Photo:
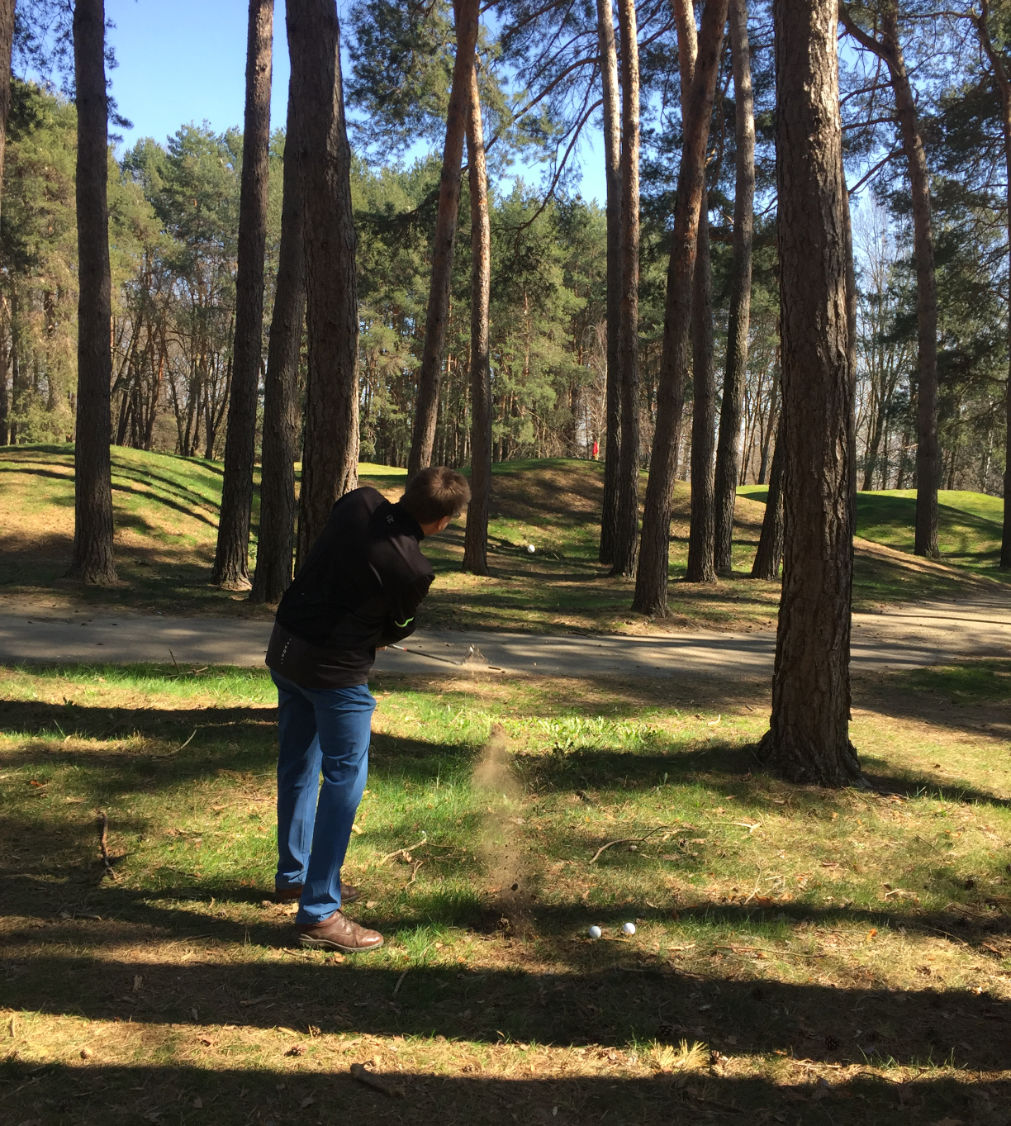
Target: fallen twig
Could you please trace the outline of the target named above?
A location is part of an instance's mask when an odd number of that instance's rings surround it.
[[[381,863],[396,857],[402,857],[407,859],[412,851],[427,843],[427,834],[423,833],[422,837],[419,841],[412,845],[397,849],[381,857]]]
[[[113,879],[118,880],[118,874],[114,871],[108,851],[107,844],[108,816],[104,811],[99,811],[98,820],[99,843],[101,856],[105,870]]]
[[[658,826],[640,837],[619,839],[608,842],[600,847],[588,863],[592,864],[595,863],[603,852],[616,845],[624,843],[642,843],[654,834],[667,828],[667,826]]]
[[[409,886],[415,882],[419,869],[424,865],[425,861],[423,859],[416,862],[410,878],[405,886]]]

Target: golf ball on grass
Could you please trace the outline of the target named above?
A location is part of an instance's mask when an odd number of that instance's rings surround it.
[[[627,922],[623,924],[622,931],[625,935],[633,936],[636,932],[636,925],[632,922]]]
[[[528,543],[526,549],[529,554],[535,553],[535,547],[532,543]]]
[[[599,939],[602,934],[601,928],[596,925],[591,925],[588,930],[588,936],[592,939]]]

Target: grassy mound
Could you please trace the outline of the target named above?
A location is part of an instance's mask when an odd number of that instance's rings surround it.
[[[683,482],[675,489],[670,552],[670,617],[654,622],[630,611],[632,580],[613,576],[598,560],[599,517],[603,488],[603,465],[585,460],[559,459],[495,465],[489,533],[489,576],[479,577],[462,573],[463,524],[426,544],[440,575],[426,609],[426,623],[437,628],[634,633],[695,627],[738,629],[773,625],[780,585],[749,578],[764,513],[764,489],[744,488],[737,503],[733,575],[712,584],[685,583],[691,490]],[[73,447],[10,447],[0,450],[0,522],[6,531],[0,553],[0,598],[30,600],[54,607],[83,602],[154,611],[268,615],[271,608],[252,606],[244,596],[221,591],[208,583],[214,556],[222,471],[220,464],[115,447],[112,459],[116,559],[120,582],[114,589],[84,589],[63,579],[73,546]],[[856,606],[918,598],[954,597],[1010,578],[995,569],[1000,535],[1000,500],[974,494],[942,493],[941,528],[942,561],[924,561],[911,554],[912,501],[908,494],[861,494],[855,576]],[[395,499],[406,480],[404,470],[363,463],[359,477]],[[254,566],[258,513],[254,505],[250,568]]]

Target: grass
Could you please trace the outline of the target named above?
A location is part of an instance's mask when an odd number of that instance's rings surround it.
[[[5,889],[0,1119],[55,1124],[136,1122],[332,1122],[335,1099],[343,1116],[412,1123],[568,1120],[835,1123],[958,1121],[1003,1124],[1011,1083],[1005,1035],[1011,998],[1011,878],[1002,849],[1011,832],[1011,760],[1007,757],[1011,661],[991,661],[857,682],[852,735],[878,793],[789,787],[757,771],[749,749],[766,724],[749,685],[681,691],[654,683],[471,677],[378,680],[372,771],[349,854],[350,877],[366,891],[356,916],[385,932],[387,945],[357,960],[293,946],[290,909],[269,902],[273,865],[274,692],[260,670],[93,667],[11,668],[0,671],[0,778]]]
[[[489,530],[489,575],[480,577],[461,572],[464,530],[459,524],[426,545],[440,575],[424,610],[429,627],[633,634],[697,627],[735,629],[773,626],[778,605],[779,584],[749,578],[764,513],[764,489],[743,488],[737,504],[733,574],[713,584],[685,583],[691,490],[682,483],[675,490],[671,533],[669,617],[655,621],[630,611],[633,580],[610,575],[597,558],[604,467],[597,462],[557,459],[496,464]],[[0,448],[0,520],[6,535],[0,558],[0,599],[39,601],[52,607],[113,604],[119,609],[270,617],[271,609],[210,585],[221,484],[220,464],[115,447],[112,468],[118,585],[113,589],[84,589],[63,579],[71,556],[74,511],[72,446]],[[1006,587],[1010,576],[997,569],[1001,525],[1000,501],[974,494],[943,493],[941,514],[943,561],[922,560],[911,554],[912,502],[907,495],[861,494],[855,570],[855,604],[859,609],[916,598],[941,598]],[[360,478],[396,498],[403,486],[404,470],[363,463]],[[249,564],[255,566],[255,534]]]
[[[372,768],[349,858],[350,877],[366,891],[355,916],[386,934],[386,946],[357,960],[294,946],[290,909],[272,904],[275,696],[263,669],[68,666],[0,668],[0,856],[5,888],[0,930],[0,1121],[41,1126],[153,1123],[331,1123],[336,1117],[403,1124],[567,1121],[846,1124],[895,1122],[1005,1126],[1011,1089],[1006,1043],[1011,992],[1011,875],[1005,849],[1011,830],[1011,660],[990,660],[854,679],[851,737],[875,790],[831,792],[786,785],[760,771],[749,749],[767,727],[766,683],[595,680],[475,675],[377,679]],[[497,465],[487,578],[461,574],[462,530],[430,541],[440,579],[426,608],[428,625],[631,634],[689,626],[756,627],[773,622],[779,585],[747,579],[764,507],[755,491],[739,500],[735,575],[709,587],[685,583],[688,489],[678,487],[671,533],[672,618],[655,623],[628,612],[631,582],[610,577],[595,559],[602,467],[584,461]],[[0,450],[0,601],[52,608],[109,602],[121,608],[270,616],[270,610],[209,586],[221,468],[211,463],[115,449],[113,470],[120,586],[85,592],[64,581],[73,521],[72,452],[56,447]],[[856,591],[861,604],[996,590],[993,498],[942,494],[942,563],[911,556],[909,497],[861,496]],[[396,496],[404,473],[369,464],[361,477]]]

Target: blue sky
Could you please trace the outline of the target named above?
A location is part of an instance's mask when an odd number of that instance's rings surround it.
[[[111,88],[120,113],[134,123],[134,129],[123,132],[126,146],[147,135],[162,144],[184,124],[208,122],[215,132],[242,126],[248,3],[244,0],[106,0],[106,15],[116,26],[108,35],[119,65],[110,72]],[[271,127],[284,127],[288,73],[283,0],[275,0],[275,44],[272,87]]]
[[[119,130],[124,139],[119,151],[148,136],[162,145],[184,125],[208,123],[215,132],[242,127],[248,0],[106,0],[106,17],[116,25],[108,34],[118,65],[109,72],[112,93],[120,113],[134,124],[131,130]],[[284,129],[289,67],[284,22],[285,0],[275,0],[271,127]],[[585,149],[584,195],[604,200],[602,157]],[[537,173],[528,171],[527,182],[536,183]],[[347,4],[338,0],[338,12],[343,15]]]

